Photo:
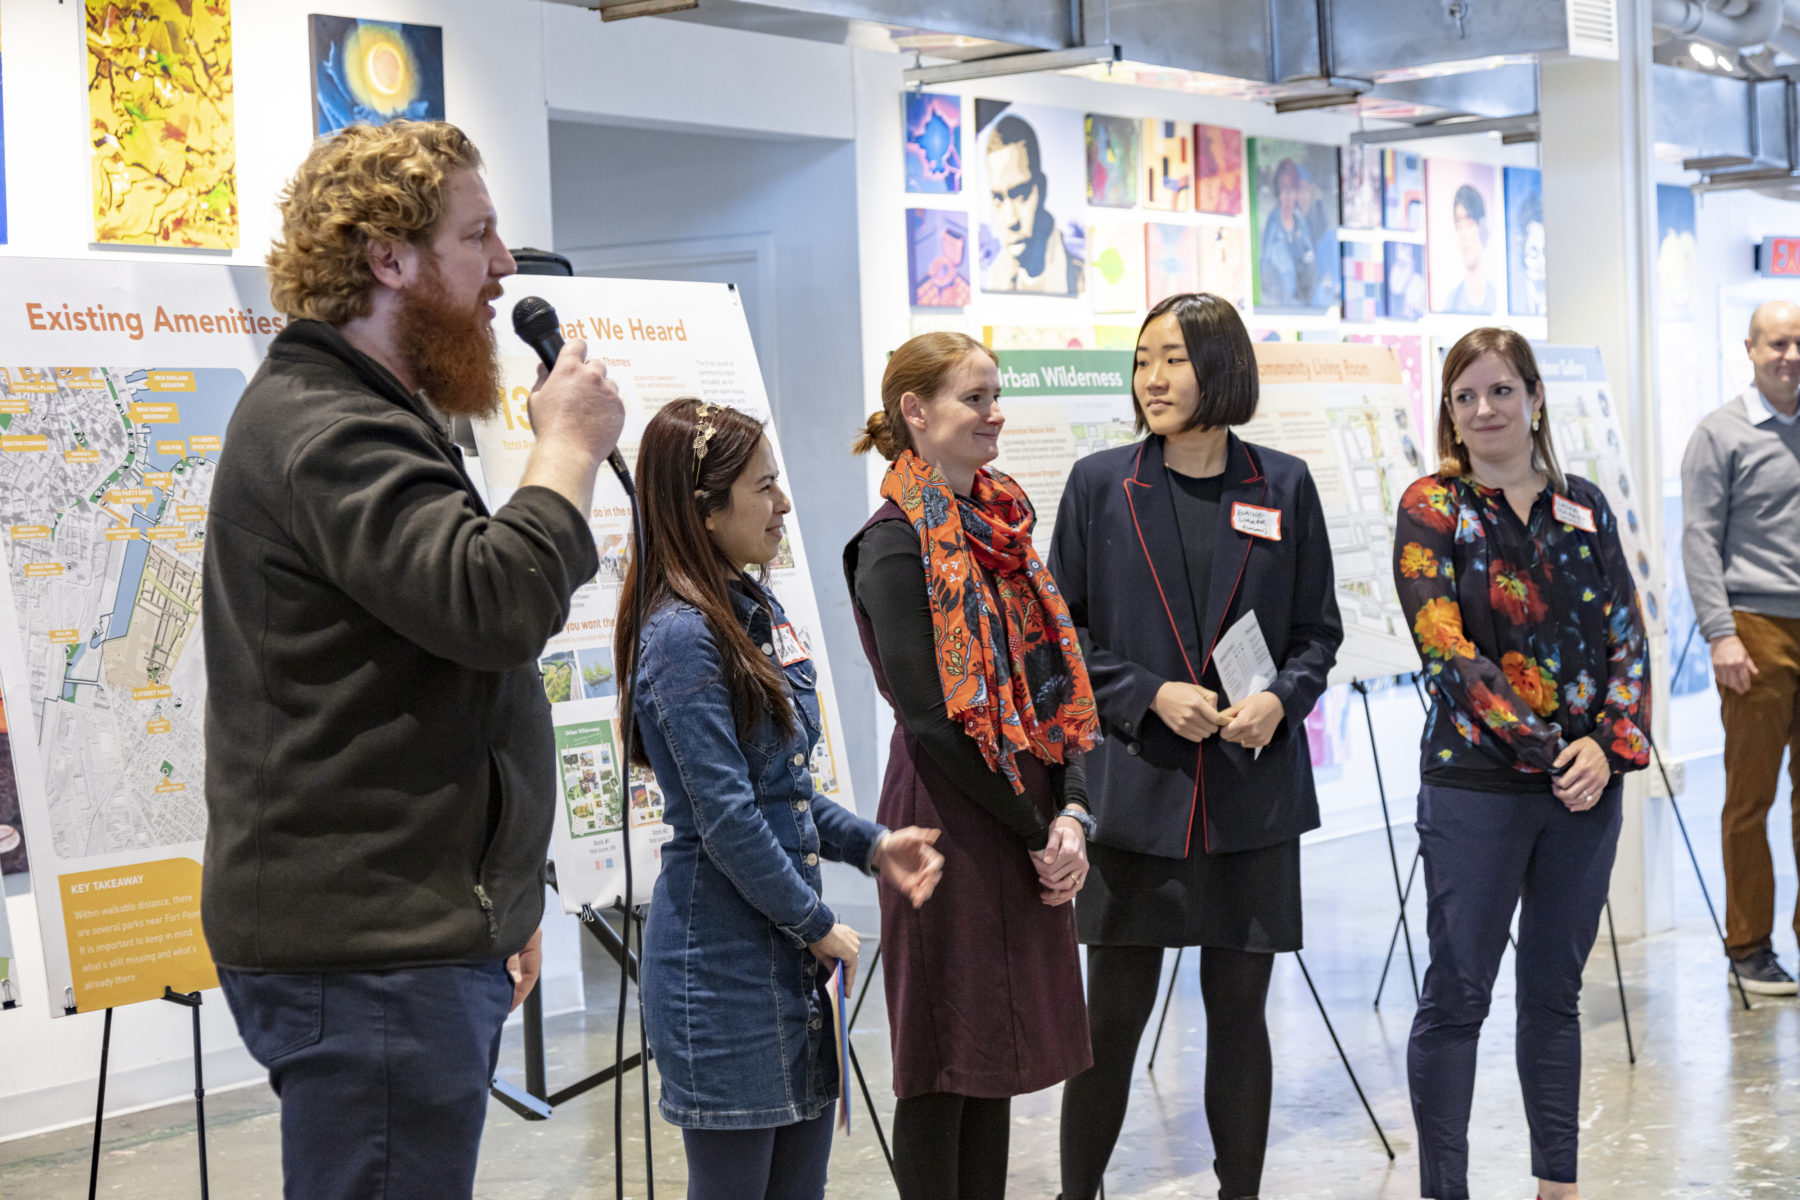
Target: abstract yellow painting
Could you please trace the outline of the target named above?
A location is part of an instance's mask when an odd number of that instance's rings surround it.
[[[185,248],[232,248],[238,244],[239,215],[235,176],[234,82],[229,0],[86,0],[86,34],[95,242]]]

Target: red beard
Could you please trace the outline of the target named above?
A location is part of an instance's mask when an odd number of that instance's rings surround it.
[[[419,283],[402,290],[396,326],[398,350],[428,399],[442,414],[480,419],[497,415],[502,404],[495,334],[483,307],[503,293],[496,283],[485,286],[476,307],[463,308],[448,302],[436,261],[427,257]]]

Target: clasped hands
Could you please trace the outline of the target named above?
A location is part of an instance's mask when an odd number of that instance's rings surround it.
[[[1611,769],[1602,748],[1590,737],[1584,737],[1566,745],[1553,764],[1562,771],[1553,780],[1553,794],[1570,812],[1582,812],[1594,806],[1610,781]]]
[[[1150,707],[1177,735],[1197,743],[1216,734],[1224,740],[1252,749],[1263,747],[1269,743],[1285,715],[1281,702],[1272,692],[1264,691],[1254,693],[1238,704],[1219,710],[1217,693],[1199,685],[1172,681],[1162,684]]]

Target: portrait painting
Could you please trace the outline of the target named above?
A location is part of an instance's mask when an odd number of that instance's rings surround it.
[[[980,285],[983,291],[1069,297],[1081,295],[1086,282],[1085,163],[1083,115],[1080,111],[976,99],[976,129],[971,160],[975,183]]]
[[[1338,245],[1339,173],[1336,147],[1269,138],[1252,138],[1249,157],[1255,187],[1251,197],[1253,303],[1257,309],[1278,312],[1323,312],[1339,304],[1340,265]]]
[[[1542,196],[1542,171],[1536,168],[1508,166],[1504,170],[1503,178],[1505,193],[1508,295],[1508,309],[1515,316],[1547,316],[1545,230]]]
[[[1504,283],[1499,270],[1503,223],[1496,205],[1497,169],[1492,165],[1433,158],[1427,163],[1427,257],[1432,312],[1490,316],[1500,311],[1500,291]]]
[[[1385,276],[1384,281],[1386,316],[1392,320],[1417,321],[1424,317],[1430,306],[1425,263],[1425,247],[1419,243],[1390,241],[1385,244]]]

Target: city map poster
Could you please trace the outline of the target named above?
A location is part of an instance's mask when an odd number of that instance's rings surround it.
[[[1408,390],[1393,350],[1382,346],[1341,343],[1256,343],[1261,396],[1255,419],[1235,430],[1244,440],[1282,450],[1305,460],[1320,496],[1332,551],[1336,594],[1345,633],[1330,680],[1334,684],[1416,671],[1420,664],[1392,579],[1392,546],[1395,511],[1405,488],[1428,470],[1417,441]]]
[[[563,908],[570,913],[617,904],[625,897],[625,851],[630,842],[633,904],[648,902],[671,831],[663,821],[663,794],[652,772],[628,765],[619,727],[618,690],[612,651],[618,599],[629,557],[631,511],[619,483],[603,469],[589,517],[602,562],[597,577],[576,592],[565,628],[551,638],[540,663],[555,727],[561,795],[551,846]],[[619,451],[634,468],[644,425],[663,404],[688,395],[738,409],[764,421],[779,464],[785,461],[739,295],[726,285],[540,277],[512,277],[496,307],[505,311],[527,294],[542,296],[557,308],[565,337],[587,339],[589,356],[602,358],[626,401],[627,417]],[[817,672],[822,732],[808,765],[816,792],[854,809],[828,657],[801,528],[803,514],[795,513],[767,578]],[[475,425],[481,472],[491,507],[500,505],[517,486],[533,443],[525,404],[538,364],[522,344],[502,338],[502,364],[508,399],[500,416]],[[828,565],[827,585],[837,589],[835,568]]]
[[[237,247],[239,219],[235,166],[234,79],[230,0],[140,0],[130,5],[111,0],[86,0],[85,43],[95,242],[214,249]]]
[[[223,266],[14,259],[0,286],[0,663],[22,822],[28,840],[50,1012],[91,1011],[217,984],[199,924],[200,865],[205,829],[201,560],[211,488],[236,400],[282,322],[270,313],[261,271]]]

